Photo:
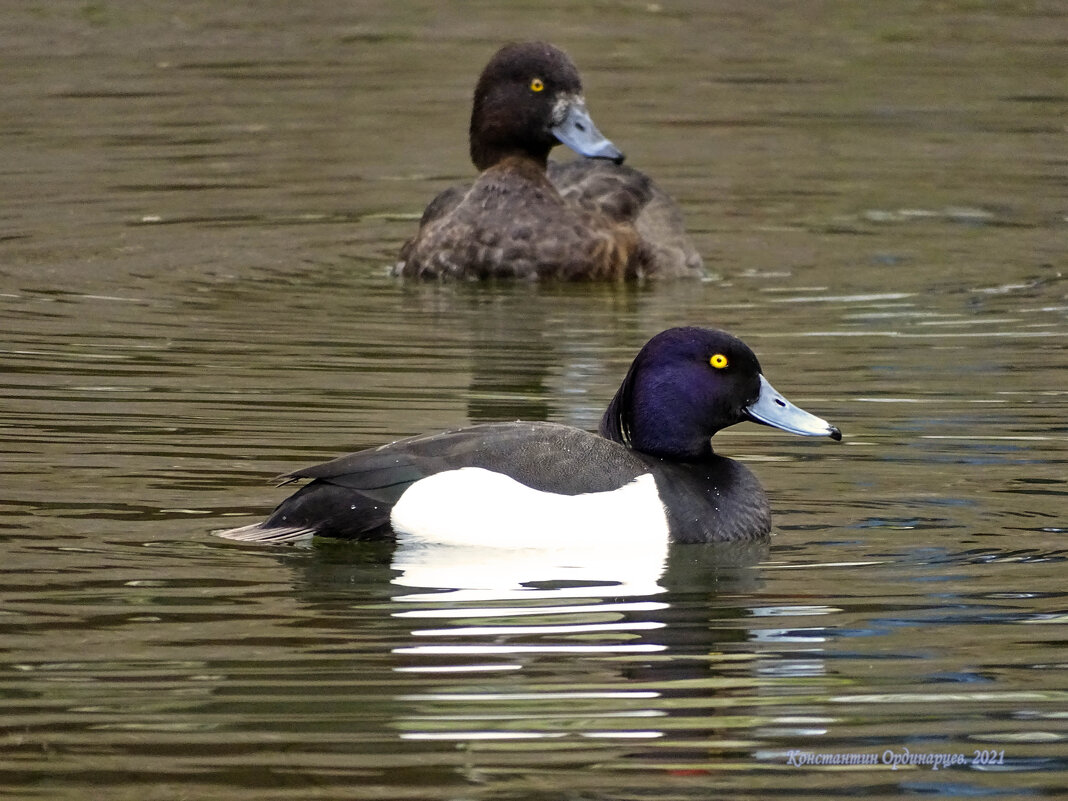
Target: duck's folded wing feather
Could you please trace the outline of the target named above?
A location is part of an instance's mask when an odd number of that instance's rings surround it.
[[[312,479],[361,490],[383,489],[405,486],[430,474],[462,467],[479,467],[504,474],[538,490],[568,494],[612,490],[643,473],[643,464],[632,452],[622,446],[580,429],[557,424],[516,422],[477,425],[436,434],[403,439],[378,448],[361,451],[318,465],[298,470],[284,476],[284,480]]]
[[[687,233],[682,213],[675,201],[648,176],[626,165],[618,165],[607,160],[586,158],[567,162],[549,162],[548,175],[554,186],[569,203],[598,212],[618,223],[628,223],[636,229],[648,254],[648,261],[654,274],[665,276],[699,276],[703,271],[703,260]]]

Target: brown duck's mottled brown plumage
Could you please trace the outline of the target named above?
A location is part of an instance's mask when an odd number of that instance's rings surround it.
[[[642,173],[604,158],[587,158],[566,165],[548,164],[548,152],[560,142],[560,124],[570,108],[577,107],[581,115],[580,132],[598,137],[599,154],[622,160],[622,154],[599,134],[586,114],[578,71],[565,53],[545,43],[521,43],[502,47],[483,70],[475,89],[470,130],[471,161],[482,171],[472,187],[453,187],[440,194],[425,210],[416,235],[403,246],[395,272],[404,277],[477,279],[508,278],[582,280],[623,280],[647,277],[697,276],[703,273],[701,259],[685,234],[681,214],[670,198]],[[532,89],[536,79],[543,88]]]
[[[510,156],[486,170],[468,192],[439,197],[424,216],[419,233],[402,250],[403,275],[410,277],[465,278],[558,278],[568,280],[615,280],[639,277],[648,270],[648,255],[632,225],[615,222],[594,209],[579,208],[566,202],[540,167],[521,157]]]
[[[703,260],[685,231],[685,225],[681,211],[671,197],[647,176],[635,169],[603,159],[585,158],[565,163],[549,162],[547,175],[566,201],[601,213],[615,221],[628,224],[635,229],[644,250],[647,274],[658,277],[698,277],[703,274]]]

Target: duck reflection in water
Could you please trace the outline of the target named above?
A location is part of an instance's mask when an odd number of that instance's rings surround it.
[[[461,772],[499,765],[500,752],[477,746],[482,741],[511,741],[511,748],[537,748],[540,741],[570,740],[571,758],[582,761],[586,747],[602,762],[613,744],[675,737],[668,759],[707,760],[707,740],[720,726],[706,708],[711,697],[736,721],[738,715],[759,715],[747,698],[759,678],[749,654],[750,622],[766,625],[746,605],[759,600],[764,574],[756,565],[768,556],[768,540],[707,544],[670,544],[663,563],[626,563],[610,554],[590,550],[573,552],[565,565],[530,560],[533,549],[509,549],[451,546],[419,550],[399,545],[392,559],[374,543],[336,544],[320,540],[320,546],[288,564],[301,566],[299,587],[306,587],[318,618],[344,630],[339,642],[359,643],[367,638],[370,609],[383,613],[373,624],[374,639],[388,645],[388,654],[361,662],[361,684],[393,689],[389,716],[380,718],[383,738],[454,743],[466,753]],[[393,580],[392,600],[352,613],[351,587],[386,586]],[[723,734],[736,737],[729,723]]]

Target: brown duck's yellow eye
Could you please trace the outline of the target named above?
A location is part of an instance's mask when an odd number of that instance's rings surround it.
[[[530,84],[530,89],[535,92],[540,92],[544,90],[544,85],[543,81],[539,78],[534,78]]]
[[[722,369],[728,366],[728,360],[726,356],[720,353],[717,353],[712,356],[709,361],[711,366],[717,369]]]

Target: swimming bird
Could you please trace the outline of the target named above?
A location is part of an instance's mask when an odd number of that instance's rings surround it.
[[[563,543],[595,532],[611,541],[660,536],[682,543],[739,540],[767,535],[771,525],[768,499],[754,474],[742,464],[714,453],[710,440],[718,430],[748,420],[802,435],[842,439],[840,429],[788,402],[763,376],[755,353],[739,339],[723,331],[685,326],[658,333],[640,350],[601,420],[598,434],[550,422],[489,423],[404,439],[284,475],[282,484],[309,478],[310,482],[280,504],[264,522],[219,533],[230,539],[271,543],[293,542],[319,536],[347,539],[376,539],[407,535],[422,541],[482,545],[504,542],[509,538],[542,544],[554,536]]]
[[[411,278],[617,280],[651,277],[701,276],[702,260],[685,232],[681,213],[670,197],[645,175],[621,164],[625,155],[597,129],[587,109],[578,70],[565,52],[545,42],[524,42],[502,46],[482,71],[474,92],[469,132],[470,157],[480,174],[472,186],[446,189],[425,210],[416,233],[402,248],[394,274]],[[548,153],[561,142],[586,158],[563,165],[548,165]]]

